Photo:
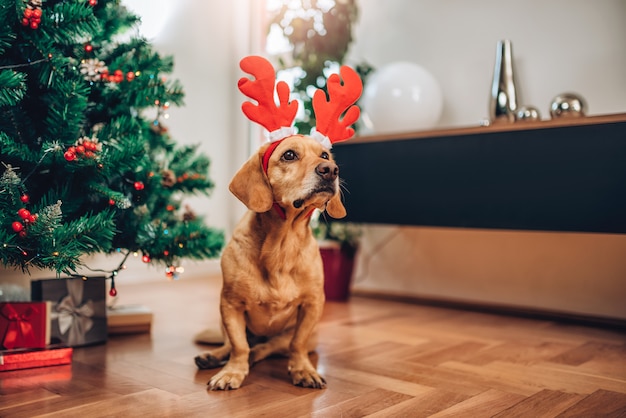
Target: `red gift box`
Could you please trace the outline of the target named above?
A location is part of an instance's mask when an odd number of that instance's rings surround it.
[[[0,351],[0,371],[6,371],[39,367],[62,365],[71,363],[73,351],[72,347],[60,346],[48,346],[48,348],[40,349],[9,350],[5,351]]]
[[[50,302],[0,302],[0,349],[37,348],[43,348],[50,343]]]

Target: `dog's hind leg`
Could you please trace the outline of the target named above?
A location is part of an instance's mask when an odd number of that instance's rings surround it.
[[[226,336],[224,344],[220,347],[213,350],[207,351],[195,357],[195,363],[199,369],[210,369],[220,367],[226,364],[226,362],[230,356],[231,346],[230,342]]]
[[[252,365],[264,359],[273,355],[278,355],[288,357],[289,355],[289,349],[290,343],[293,337],[293,329],[282,333],[269,339],[268,341],[254,345],[251,350],[249,360],[249,364]],[[317,344],[317,333],[315,332],[308,341],[308,351],[311,352],[315,351]]]

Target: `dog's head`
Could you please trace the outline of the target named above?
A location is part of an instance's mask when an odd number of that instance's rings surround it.
[[[355,134],[351,125],[357,121],[361,110],[355,104],[362,92],[362,82],[356,71],[346,66],[341,67],[339,73],[330,75],[326,83],[327,93],[319,88],[313,96],[312,103],[317,124],[309,136],[295,135],[292,125],[297,112],[298,102],[289,98],[289,86],[283,81],[275,82],[275,72],[270,62],[259,56],[249,56],[241,60],[240,65],[244,71],[254,76],[254,80],[243,76],[238,83],[239,90],[256,102],[243,102],[242,110],[249,119],[258,123],[267,129],[270,142],[259,149],[258,153],[248,160],[235,176],[230,185],[230,190],[251,210],[261,213],[269,211],[273,206],[277,206],[280,213],[285,214],[288,208],[307,210],[324,209],[334,218],[343,218],[346,214],[340,195],[338,168],[330,152],[333,143],[347,140]]]
[[[313,208],[324,210],[333,218],[342,218],[347,214],[341,200],[339,181],[339,170],[329,150],[310,137],[298,135],[294,135],[281,140],[264,163],[264,157],[270,144],[265,145],[243,165],[231,181],[229,190],[251,210],[260,213],[269,211],[276,202],[282,209],[292,208],[310,211]]]

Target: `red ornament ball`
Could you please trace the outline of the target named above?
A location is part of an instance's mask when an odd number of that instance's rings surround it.
[[[109,202],[108,202],[110,206],[114,206],[115,205],[115,201],[113,199],[109,199]]]
[[[27,234],[25,230],[23,230],[19,232],[19,236],[22,238],[24,238],[28,235]]]
[[[143,182],[138,181],[134,183],[134,188],[138,191],[140,191],[144,189],[144,187],[145,187]]]
[[[69,162],[74,161],[76,158],[76,154],[73,152],[69,150],[64,153],[64,158]]]
[[[30,20],[28,18],[24,17],[21,22],[23,26],[29,26],[30,22]]]
[[[30,18],[33,14],[34,9],[26,8],[23,14],[24,18],[30,19]]]
[[[21,196],[20,199],[22,203],[29,203],[30,197],[27,195],[25,194]]]
[[[33,29],[37,29],[39,26],[39,22],[36,20],[31,20],[30,23],[30,28]]]
[[[109,292],[109,294],[111,297],[115,297],[117,295],[117,291],[116,288],[112,287],[111,288]]]
[[[20,222],[16,221],[12,223],[12,228],[14,232],[18,233],[24,229],[24,225]]]
[[[42,10],[38,8],[32,10],[32,14],[33,18],[37,19],[37,20],[41,19],[42,14]]]
[[[131,71],[129,71],[128,73],[127,71],[126,78],[129,83],[130,82],[135,79],[135,73]]]

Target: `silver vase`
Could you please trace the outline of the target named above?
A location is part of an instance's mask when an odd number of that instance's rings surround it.
[[[496,56],[491,93],[489,105],[489,118],[492,123],[505,122],[514,122],[518,104],[512,54],[512,43],[508,40],[502,40],[497,43]]]

